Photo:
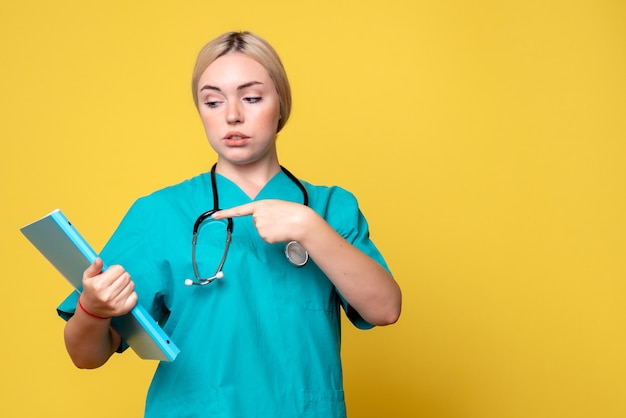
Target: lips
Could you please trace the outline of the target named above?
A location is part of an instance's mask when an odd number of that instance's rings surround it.
[[[223,138],[226,140],[236,140],[247,139],[248,137],[244,134],[240,132],[230,132]]]
[[[246,135],[240,132],[230,132],[224,137],[224,141],[226,145],[231,146],[240,146],[245,145],[248,141],[249,137]]]

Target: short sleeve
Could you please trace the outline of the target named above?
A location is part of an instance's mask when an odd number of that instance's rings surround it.
[[[390,272],[389,268],[382,255],[370,238],[369,226],[365,217],[359,207],[356,197],[348,191],[339,187],[330,187],[327,203],[322,214],[326,220],[343,238],[376,261],[384,268]],[[347,317],[353,325],[360,329],[372,329],[374,326],[363,319],[359,313],[347,302],[343,296],[339,295],[341,300],[342,305]]]

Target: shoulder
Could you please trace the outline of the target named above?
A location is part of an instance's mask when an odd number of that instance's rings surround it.
[[[175,184],[164,187],[140,198],[141,199],[150,199],[169,198],[173,196],[183,195],[203,188],[207,186],[210,187],[210,173],[202,173],[200,174]]]
[[[340,186],[336,185],[329,186],[325,185],[316,185],[303,180],[300,181],[306,188],[308,192],[311,197],[315,196],[315,197],[320,199],[337,200],[357,200],[354,194],[348,190]]]
[[[184,214],[189,211],[195,213],[202,210],[210,204],[207,200],[210,195],[211,182],[209,173],[203,173],[180,182],[160,189],[138,198],[132,205],[129,211],[137,216],[149,218],[160,218],[174,214]]]
[[[345,237],[350,236],[360,230],[368,227],[359,206],[359,202],[354,194],[341,186],[324,186],[316,185],[303,181],[304,184],[309,194],[309,206],[323,218],[340,234]]]
[[[157,190],[138,198],[137,202],[145,204],[150,203],[164,202],[168,201],[177,200],[183,197],[193,197],[202,192],[206,187],[210,187],[210,173],[202,173],[198,175],[175,184],[170,185]]]
[[[315,209],[323,207],[337,209],[337,207],[358,207],[358,200],[354,194],[341,186],[333,185],[334,186],[316,185],[312,184],[306,181],[301,181],[309,194],[310,205]]]

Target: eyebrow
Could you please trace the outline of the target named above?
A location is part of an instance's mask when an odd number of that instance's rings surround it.
[[[258,81],[250,81],[252,82],[245,83],[237,87],[237,90],[240,91],[255,85],[263,85],[263,83]],[[204,85],[200,90],[200,91],[209,90],[213,90],[218,92],[222,92],[222,90],[218,87],[210,85]]]

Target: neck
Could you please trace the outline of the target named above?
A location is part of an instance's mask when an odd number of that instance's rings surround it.
[[[230,162],[226,162],[218,158],[216,168],[216,172],[233,182],[253,200],[259,192],[268,182],[272,178],[280,171],[280,166],[277,158],[249,164],[234,164]]]

